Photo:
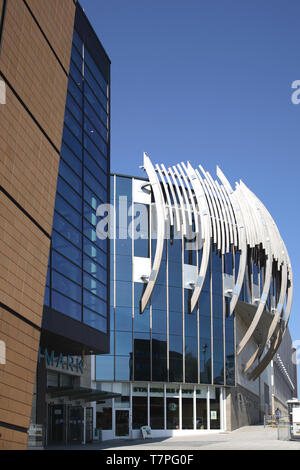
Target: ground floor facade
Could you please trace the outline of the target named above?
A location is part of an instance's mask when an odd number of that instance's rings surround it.
[[[221,431],[226,429],[226,395],[225,388],[221,387],[149,382],[142,383],[136,382],[99,382],[96,387],[103,391],[117,393],[119,397],[100,402],[94,405],[94,412],[96,427],[99,431],[102,441],[121,438],[135,439],[142,436],[141,431],[141,426],[150,426],[152,437],[164,437]]]

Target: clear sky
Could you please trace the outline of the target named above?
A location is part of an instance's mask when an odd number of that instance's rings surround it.
[[[299,231],[300,182],[299,177],[300,105],[291,104],[292,82],[300,79],[300,0],[79,0],[112,61],[111,96],[111,153],[112,171],[126,174],[141,175],[142,153],[146,151],[154,163],[163,162],[168,165],[188,160],[194,165],[202,164],[214,176],[217,163],[232,183],[242,179],[267,207],[275,220],[288,249],[292,261],[295,289],[290,328],[293,340],[300,340],[300,294],[298,289],[300,272]]]

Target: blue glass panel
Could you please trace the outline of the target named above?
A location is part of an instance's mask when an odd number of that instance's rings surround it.
[[[182,337],[178,336],[170,335],[169,338],[169,382],[183,382],[183,346]]]
[[[82,82],[76,82],[70,77],[69,76],[68,86],[68,90],[72,95],[75,99],[78,105],[81,106],[82,106],[82,91],[81,93],[82,86]]]
[[[48,266],[47,271],[46,284],[49,288],[50,284],[50,266]]]
[[[149,333],[150,329],[150,310],[148,307],[141,315],[139,309],[135,309],[134,312],[134,332],[145,333]]]
[[[163,285],[156,284],[153,291],[152,300],[152,304],[153,308],[163,310],[163,309],[167,310],[167,302],[166,287],[167,286]]]
[[[83,296],[83,302],[86,307],[100,314],[105,317],[107,316],[107,304],[101,299],[92,294],[91,292],[84,289]]]
[[[167,332],[167,313],[166,309],[164,310],[158,310],[152,309],[152,331],[156,333],[162,334],[166,334]]]
[[[197,337],[192,337],[186,336],[185,341],[185,383],[198,383],[198,344]]]
[[[81,55],[79,50],[73,44],[72,46],[71,55],[72,59],[80,70],[82,67],[82,55]]]
[[[74,28],[73,35],[73,42],[79,51],[82,50],[82,44],[83,44],[81,39],[79,35],[75,29]]]
[[[97,236],[95,227],[88,223],[89,222],[85,219],[84,218],[83,225],[84,235],[88,237],[89,239],[90,240],[94,242],[98,242],[98,238]]]
[[[85,151],[84,158],[84,164],[85,166],[102,185],[103,185],[105,189],[107,185],[107,179],[108,181],[107,175],[99,165],[93,158],[86,152]],[[106,194],[105,197],[104,201],[105,203],[108,198]]]
[[[134,336],[134,376],[135,380],[150,380],[150,333],[136,333],[135,331]]]
[[[223,293],[223,280],[222,273],[218,271],[213,271],[212,274],[212,290],[214,294],[222,295]]]
[[[81,282],[81,269],[80,269],[72,263],[58,253],[54,250],[52,250],[52,267],[54,268],[74,281],[80,284]]]
[[[152,336],[152,381],[167,381],[167,339],[166,335],[164,335],[153,333]]]
[[[91,260],[88,256],[84,255],[83,263],[84,267],[84,269],[86,272],[94,277],[98,280],[104,283],[107,283],[107,270],[106,270],[102,267],[96,263]]]
[[[134,306],[136,310],[139,310],[140,306],[140,301],[143,293],[146,286],[146,284],[142,283],[134,283]],[[145,310],[149,310],[150,308],[150,304],[149,302]]]
[[[133,321],[132,320],[132,308],[130,307],[124,307],[126,308],[121,307],[117,307],[115,313],[115,329],[121,331],[132,331],[132,325]]]
[[[63,133],[63,139],[75,154],[76,155],[80,158],[81,158],[82,152],[82,148],[81,144],[78,140],[72,133],[65,124],[64,126]]]
[[[58,193],[64,197],[74,208],[80,211],[81,207],[81,199],[79,195],[59,176],[57,182],[57,193]]]
[[[201,337],[200,342],[200,381],[201,383],[205,383],[207,384],[212,383],[211,372],[211,341],[210,337],[206,338],[205,337]],[[201,319],[200,321],[200,326],[201,324]]]
[[[127,280],[127,281],[131,280],[132,276],[132,257],[126,256],[122,256],[118,255],[116,258],[116,280],[123,280],[123,281]]]
[[[63,177],[71,186],[71,187],[77,191],[77,193],[81,194],[82,190],[82,182],[81,180],[74,172],[64,161],[61,157],[60,161],[59,170],[59,175]]]
[[[182,289],[180,288],[173,287],[169,289],[169,307],[170,311],[176,312],[182,312],[183,308],[182,299]]]
[[[170,310],[169,315],[169,330],[170,334],[175,335],[182,335],[183,323],[183,318],[182,313],[178,312],[175,312]]]
[[[53,230],[52,237],[52,247],[71,260],[76,264],[80,266],[81,266],[81,257],[82,259],[81,251],[79,250],[72,244],[64,238],[58,234],[55,230]]]
[[[70,75],[76,84],[81,88],[82,88],[82,82],[83,78],[82,75],[82,71],[78,68],[73,60],[71,60],[70,65]],[[70,90],[69,86],[68,89]]]
[[[116,355],[122,355],[122,356],[131,354],[132,352],[132,333],[130,332],[122,332],[116,331],[115,334],[115,343]]]
[[[77,139],[81,140],[82,138],[82,129],[80,125],[67,108],[65,110],[65,115],[64,120],[65,124],[67,124],[69,128],[73,133]]]
[[[128,355],[129,356],[115,356],[115,379],[118,380],[123,381],[127,381],[131,380],[132,372],[132,357]]]
[[[202,291],[200,295],[199,302],[199,309],[200,315],[205,315],[210,317],[211,313],[211,308],[210,293],[206,291]]]
[[[96,329],[105,333],[107,333],[107,319],[101,316],[94,312],[93,312],[86,308],[84,308],[83,311],[83,322],[88,325],[95,329]]]
[[[84,204],[84,215],[85,217],[91,225],[96,226],[98,221],[96,214],[96,211],[90,208],[92,207],[88,206],[90,205]]]
[[[52,270],[52,288],[53,288],[59,292],[66,295],[67,296],[78,302],[81,302],[81,287],[66,278],[58,273],[56,271]]]
[[[65,217],[70,223],[76,227],[81,228],[81,216],[79,212],[78,212],[72,207],[58,194],[57,193],[55,205],[55,210]]]
[[[85,61],[88,65],[93,74],[95,78],[99,83],[102,88],[104,94],[107,95],[107,83],[101,72],[92,58],[88,50],[86,48],[85,50]]]
[[[86,133],[86,134],[93,142],[102,152],[106,157],[107,155],[107,145],[105,141],[103,139],[100,133],[98,133],[98,129],[95,123],[91,123],[87,117],[86,117],[84,121],[84,129]]]
[[[79,123],[81,126],[82,120],[82,112],[81,108],[77,103],[76,101],[68,91],[67,95],[66,104],[67,108],[71,111],[72,114],[76,119]]]
[[[218,295],[213,295],[213,315],[214,317],[223,318],[223,297],[222,297]]]
[[[108,105],[107,101],[107,97],[106,97],[98,83],[95,79],[88,66],[86,64],[84,74],[85,75],[85,79],[88,83],[90,87],[93,91],[101,103],[105,110],[107,110],[107,105]]]
[[[139,234],[139,238],[134,239],[134,256],[148,258],[150,253],[149,252],[149,242],[148,233],[146,232],[140,232]]]
[[[91,292],[99,297],[100,297],[105,300],[107,299],[107,289],[106,285],[100,282],[93,277],[88,275],[89,274],[84,273],[84,287]]]
[[[79,321],[81,321],[81,305],[75,302],[64,296],[53,290],[52,291],[52,307],[53,309],[65,314]]]
[[[106,142],[108,138],[108,132],[106,126],[106,124],[102,122],[101,118],[99,117],[93,108],[86,99],[84,110],[86,115],[93,124],[97,129],[105,140]]]
[[[96,211],[98,206],[100,205],[102,201],[99,198],[99,196],[96,196],[85,184],[84,186],[84,200]]]
[[[168,257],[169,261],[177,262],[178,263],[182,263],[182,243],[181,239],[177,239],[173,240],[173,243],[169,242],[168,247]]]
[[[169,260],[169,267],[168,271],[169,277],[169,286],[181,287],[182,285],[182,264],[171,262]]]
[[[84,252],[91,258],[96,262],[101,265],[106,269],[107,265],[107,254],[102,251],[102,250],[98,248],[91,242],[85,237],[84,238]]]
[[[93,107],[103,122],[103,123],[107,125],[108,123],[108,119],[106,111],[103,107],[100,102],[96,97],[92,90],[89,86],[87,82],[85,82],[85,93],[84,95],[85,97]]]
[[[212,270],[213,274],[216,272],[221,272],[222,274],[222,259],[220,255],[215,252],[213,252],[211,257],[212,261]]]
[[[55,211],[54,215],[53,224],[53,228],[54,228],[66,238],[80,248],[81,248],[82,237],[81,233],[77,230]]]
[[[96,380],[108,380],[113,381],[114,379],[114,356],[104,355],[100,355],[102,356],[96,356]]]
[[[79,176],[81,179],[82,173],[82,163],[80,159],[75,156],[65,143],[62,143],[61,154],[61,156],[69,165]],[[80,154],[79,157],[81,156]]]
[[[132,251],[132,239],[128,237],[127,239],[122,239],[116,238],[116,254],[119,255],[131,255]],[[118,232],[117,235],[118,237]]]
[[[94,177],[88,170],[85,170],[84,179],[85,184],[87,184],[92,191],[96,193],[101,200],[101,201],[106,202],[108,198],[107,189],[102,186]]]
[[[221,362],[217,362],[214,360],[213,370],[214,374],[214,384],[224,385],[224,364]]]
[[[116,284],[116,305],[119,306],[128,307],[132,306],[132,283],[128,282],[121,281],[117,281]]]
[[[129,201],[132,201],[132,179],[130,178],[117,176],[116,179],[116,198],[117,200],[119,196],[126,196]]]
[[[107,163],[105,164],[107,156],[107,151],[106,144],[102,145],[98,147],[89,136],[85,133],[84,134],[84,146],[89,153],[98,161],[103,169],[107,169],[106,168]]]

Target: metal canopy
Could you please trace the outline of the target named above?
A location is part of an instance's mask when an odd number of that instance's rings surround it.
[[[70,401],[71,400],[83,400],[88,402],[93,401],[97,401],[120,397],[122,394],[117,393],[102,391],[95,389],[88,388],[84,387],[74,387],[70,388],[60,387],[58,388],[48,388],[46,392],[52,398],[68,397]]]

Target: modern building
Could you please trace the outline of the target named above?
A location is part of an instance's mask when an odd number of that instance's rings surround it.
[[[102,429],[103,439],[140,436],[140,426],[149,425],[154,436],[168,436],[176,434],[232,429],[243,425],[261,422],[263,415],[271,413],[271,393],[270,359],[279,356],[279,346],[287,327],[292,297],[292,271],[287,251],[270,214],[252,192],[241,181],[234,190],[218,167],[218,180],[214,180],[202,167],[195,169],[187,162],[168,168],[163,165],[152,165],[151,160],[144,154],[144,169],[148,175],[146,179],[112,174],[111,185],[111,208],[105,208],[110,214],[111,223],[109,227],[111,241],[110,354],[96,357],[92,375],[99,390],[121,394],[120,398],[110,399],[96,405],[96,425]],[[97,228],[99,238],[105,238],[107,232],[105,211],[98,209],[97,213],[101,216]],[[283,402],[291,397],[295,379],[294,374],[290,372],[293,382],[287,390],[279,384]],[[292,355],[291,343],[287,341],[285,363],[291,365]]]
[[[268,211],[242,182],[233,189],[219,168],[216,181],[201,167],[195,170],[189,163],[166,169],[164,165],[153,166],[146,154],[144,160],[145,178],[110,175],[110,61],[81,7],[75,0],[0,0],[0,160],[1,196],[0,217],[0,449],[23,449],[38,440],[40,444],[68,444],[92,441],[95,428],[101,429],[102,439],[138,436],[142,425],[151,425],[153,435],[165,436],[178,433],[215,432],[257,422],[296,392],[295,369],[291,364],[291,342],[287,327],[291,307],[293,283],[291,265],[285,246]]]
[[[1,170],[0,287],[1,295],[0,318],[0,338],[4,359],[0,365],[0,449],[26,449],[29,426],[29,436],[42,433],[46,442],[83,442],[92,438],[89,403],[99,397],[99,393],[90,393],[90,354],[109,352],[109,284],[108,279],[109,267],[108,242],[96,240],[94,208],[109,198],[110,152],[110,60],[77,1],[0,0],[0,69],[1,91],[5,90],[5,100],[1,97],[0,166]]]

